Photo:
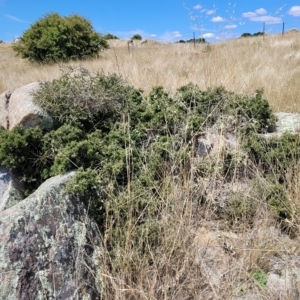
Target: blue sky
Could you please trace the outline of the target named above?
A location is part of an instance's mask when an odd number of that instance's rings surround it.
[[[78,14],[90,20],[95,30],[103,34],[110,32],[120,38],[130,38],[133,34],[138,33],[144,38],[150,38],[166,42],[173,42],[181,39],[186,40],[192,38],[194,31],[196,37],[202,37],[211,42],[215,42],[238,37],[244,32],[254,33],[263,30],[263,23],[265,23],[265,33],[281,33],[283,21],[285,25],[285,30],[296,28],[300,29],[300,0],[298,3],[290,0],[284,2],[276,0],[260,1],[255,0],[230,2],[218,0],[214,1],[172,0],[150,0],[146,1],[138,0],[48,0],[0,0],[0,39],[8,42],[20,36],[36,21],[47,13],[56,12],[63,16]]]

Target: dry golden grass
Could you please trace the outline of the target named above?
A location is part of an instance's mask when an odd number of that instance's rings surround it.
[[[177,88],[190,82],[196,83],[202,90],[214,86],[223,85],[226,89],[238,93],[253,93],[256,89],[264,88],[265,94],[274,111],[300,112],[298,84],[300,80],[300,44],[299,33],[288,33],[284,37],[280,35],[239,39],[217,44],[205,45],[169,44],[162,44],[151,42],[145,45],[136,45],[133,54],[129,55],[126,41],[111,41],[111,49],[102,53],[99,59],[80,62],[70,62],[69,65],[81,65],[94,72],[101,70],[105,73],[117,73],[123,76],[129,84],[142,89],[147,93],[156,85],[162,85],[172,96]],[[58,78],[61,74],[59,65],[45,66],[34,65],[25,60],[15,56],[9,44],[0,45],[0,92],[9,89],[13,89],[34,81],[45,81]]]
[[[218,202],[223,190],[219,188],[221,176],[217,169],[211,178],[205,177],[196,182],[190,174],[182,183],[178,183],[175,178],[164,178],[165,187],[152,187],[160,191],[156,199],[146,195],[119,194],[124,207],[132,207],[138,198],[144,197],[150,203],[156,201],[160,206],[159,216],[148,227],[136,226],[141,216],[129,218],[124,227],[118,229],[116,222],[108,217],[104,237],[103,261],[101,265],[104,286],[103,299],[109,300],[124,299],[230,299],[238,300],[253,299],[278,300],[299,299],[300,281],[289,285],[287,273],[286,289],[280,296],[255,281],[255,274],[276,273],[276,265],[284,262],[284,270],[292,270],[294,264],[299,263],[300,199],[300,173],[296,170],[291,176],[293,184],[287,191],[287,200],[292,209],[291,228],[298,234],[293,238],[280,229],[279,223],[261,194],[252,190],[252,182],[247,182],[246,188],[234,189],[235,182],[230,182],[232,189],[229,194],[232,199],[238,193],[239,200],[246,209],[244,213],[237,210],[238,215],[221,215]],[[102,53],[99,59],[80,62],[70,62],[69,65],[81,65],[93,72],[116,73],[122,75],[129,84],[144,90],[146,95],[155,85],[162,85],[172,96],[180,86],[191,82],[196,83],[202,90],[219,84],[232,92],[249,94],[260,88],[264,88],[265,95],[275,111],[300,112],[298,85],[300,80],[300,45],[299,32],[283,36],[272,36],[245,38],[218,44],[206,45],[166,44],[150,43],[142,46],[136,45],[134,53],[129,55],[126,41],[112,41],[111,49]],[[58,78],[61,74],[59,65],[43,66],[35,65],[15,57],[10,45],[0,45],[0,93],[8,89],[13,89],[34,81],[44,81]],[[268,183],[258,170],[255,179],[261,190],[267,190]],[[137,238],[151,235],[140,230],[153,231],[153,240],[143,240]],[[200,203],[202,190],[209,190],[205,203]],[[247,209],[248,203],[254,203],[254,216]],[[120,238],[111,245],[107,242],[116,238]],[[216,155],[218,163],[222,163],[220,155]]]

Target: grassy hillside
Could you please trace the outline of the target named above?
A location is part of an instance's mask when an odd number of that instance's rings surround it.
[[[100,58],[95,60],[82,62],[83,66],[92,72],[102,70],[106,73],[117,73],[127,80],[128,84],[142,89],[147,93],[156,85],[164,86],[167,92],[173,95],[177,88],[190,82],[197,84],[202,90],[209,87],[222,85],[228,90],[238,93],[252,93],[257,89],[264,88],[264,93],[275,111],[300,112],[298,97],[299,93],[297,84],[300,79],[300,44],[299,33],[287,33],[283,38],[281,35],[275,36],[257,37],[240,39],[212,45],[198,44],[195,49],[193,45],[175,44],[163,44],[149,43],[142,46],[136,46],[134,56],[129,56],[126,42],[112,40],[111,49],[102,53]],[[16,58],[9,45],[0,45],[0,92],[8,89],[12,89],[34,81],[45,81],[60,77],[59,66],[33,66],[20,58]]]
[[[282,37],[254,37],[213,45],[157,44],[136,45],[134,55],[129,55],[126,42],[116,40],[109,51],[101,53],[100,59],[78,63],[85,68],[65,68],[63,77],[59,65],[45,66],[34,65],[14,57],[9,45],[1,45],[1,90],[11,89],[33,81],[46,81],[35,95],[35,100],[55,118],[55,128],[49,132],[33,129],[17,128],[9,132],[0,129],[0,163],[22,173],[29,192],[48,177],[74,169],[78,170],[76,178],[69,187],[69,192],[82,198],[87,205],[88,213],[100,223],[103,234],[104,251],[100,265],[104,282],[103,298],[107,300],[140,299],[275,299],[299,299],[300,281],[299,271],[300,253],[300,141],[297,134],[265,139],[260,134],[273,130],[275,120],[269,105],[276,111],[299,112],[298,90],[300,41],[297,33]],[[267,285],[267,280],[276,277],[274,289]],[[104,76],[115,72],[120,76]]]

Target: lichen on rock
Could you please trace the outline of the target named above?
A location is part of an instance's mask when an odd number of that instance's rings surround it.
[[[91,299],[101,299],[101,293],[102,283],[98,263],[102,252],[100,235],[95,224],[86,215],[85,210],[78,199],[70,197],[66,192],[66,185],[68,181],[74,174],[73,172],[62,176],[57,176],[49,179],[32,195],[10,208],[0,212],[0,299],[83,299],[87,296]]]

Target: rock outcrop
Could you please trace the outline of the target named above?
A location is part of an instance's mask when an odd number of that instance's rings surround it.
[[[41,185],[37,191],[27,198],[10,208],[0,212],[0,299],[34,300],[39,299],[101,299],[101,281],[99,261],[102,252],[100,236],[95,224],[88,218],[83,207],[78,199],[72,199],[66,192],[66,184],[74,173],[70,173],[66,175],[53,177]]]
[[[18,179],[15,177],[9,169],[0,167],[0,211],[4,210],[14,205],[23,199],[22,186]]]
[[[295,254],[290,254],[288,255],[284,255],[281,257],[273,257],[270,262],[271,270],[269,274],[266,286],[270,291],[274,299],[285,299],[285,295],[289,295],[289,299],[300,299],[300,259],[299,255]]]
[[[300,114],[294,113],[296,114],[291,113],[279,112],[280,113],[275,113],[276,118],[277,116],[276,131],[280,134],[281,134],[285,132],[298,133],[300,132]]]
[[[22,125],[27,128],[40,126],[43,129],[51,129],[53,125],[53,120],[49,115],[33,102],[32,92],[36,91],[39,87],[41,83],[35,82],[19,88],[13,91],[6,91],[0,95],[0,125],[9,130],[10,130],[19,125]]]
[[[1,126],[7,129],[9,128],[8,110],[8,107],[9,99],[11,95],[12,91],[8,90],[0,94],[0,126]]]
[[[231,150],[239,150],[239,139],[237,135],[233,132],[226,130],[223,131],[218,128],[218,130],[215,128],[210,128],[204,133],[200,134],[197,138],[196,147],[196,151],[195,155],[198,157],[204,157],[210,154],[218,153],[218,151],[224,147]],[[300,114],[296,113],[290,113],[280,112],[274,114],[277,120],[273,132],[261,134],[263,136],[267,138],[275,137],[280,137],[283,133],[287,132],[295,134],[300,132]]]

